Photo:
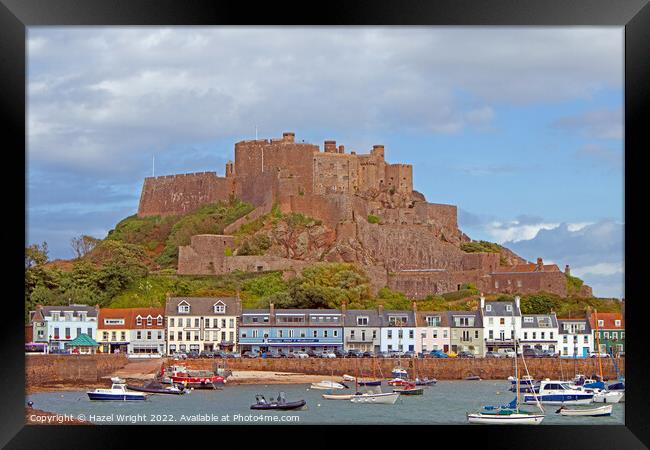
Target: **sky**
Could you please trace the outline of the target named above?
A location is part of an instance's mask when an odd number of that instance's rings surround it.
[[[294,131],[297,140],[319,144],[333,138],[350,150],[365,153],[375,144],[384,143],[387,161],[413,164],[414,187],[431,202],[458,205],[460,228],[472,238],[501,243],[530,261],[543,256],[545,263],[566,264],[602,297],[624,297],[624,188],[623,105],[624,29],[620,27],[285,27],[29,27],[27,49],[27,244],[47,242],[51,258],[72,258],[71,238],[85,233],[102,239],[120,219],[136,213],[143,177],[157,175],[213,170],[223,176],[225,162],[233,158],[234,142],[245,139],[278,137],[285,131]]]

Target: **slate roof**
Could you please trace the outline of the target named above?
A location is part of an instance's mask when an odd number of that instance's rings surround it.
[[[450,327],[455,328],[482,328],[483,326],[482,318],[479,310],[475,310],[473,311],[447,311],[448,322]],[[469,315],[475,318],[473,327],[455,327],[453,318],[456,316],[467,316]]]
[[[411,310],[386,310],[381,314],[379,315],[381,320],[380,319],[381,326],[386,327],[390,327],[389,320],[389,316],[402,316],[406,317],[406,322],[401,327],[416,327],[416,324],[414,312]]]
[[[347,310],[345,315],[344,326],[347,327],[355,327],[361,325],[357,325],[357,317],[362,316],[368,317],[368,324],[363,327],[380,327],[382,322],[380,319],[380,315],[376,309],[369,309],[367,310]]]
[[[449,317],[446,311],[418,311],[416,317],[417,315],[417,327],[427,327],[426,317],[431,316],[436,316],[440,317],[440,323],[439,327],[449,327]]]
[[[523,314],[522,317],[522,325],[521,323],[522,328],[557,328],[558,324],[557,319],[555,314]],[[543,319],[541,318],[546,318],[550,319],[550,326],[546,327],[540,326],[539,319]],[[532,317],[534,322],[526,322],[524,318],[528,318]]]
[[[63,318],[65,312],[73,311],[73,317],[80,317],[79,313],[85,311],[88,318],[97,317],[97,311],[94,306],[82,305],[64,305],[60,306],[43,306],[41,310],[42,317],[51,316],[53,312],[60,312]]]
[[[190,306],[190,312],[187,314],[179,314],[190,316],[207,316],[222,315],[214,313],[214,304],[221,301],[226,305],[226,311],[224,316],[239,316],[241,312],[241,308],[240,301],[235,297],[172,297],[167,299],[166,303],[165,312],[165,316],[178,316],[178,305],[183,301],[187,302]]]
[[[585,324],[585,330],[580,334],[591,334],[592,330],[589,321],[585,318],[578,318],[574,319],[558,319],[559,334],[569,334],[569,330],[564,330],[563,323],[574,323],[579,322]]]
[[[483,316],[512,316],[514,312],[514,316],[520,316],[521,314],[520,309],[516,305],[515,301],[503,301],[501,302],[497,301],[485,301],[485,307],[483,310]],[[513,312],[506,311],[506,305],[512,304]],[[487,311],[487,306],[491,304],[491,311]]]

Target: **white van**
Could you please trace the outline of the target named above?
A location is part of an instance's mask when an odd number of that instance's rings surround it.
[[[509,348],[504,348],[506,349],[498,349],[498,353],[504,354],[507,357],[513,358],[516,357],[516,354],[514,350]]]

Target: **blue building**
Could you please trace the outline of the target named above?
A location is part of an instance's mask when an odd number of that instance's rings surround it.
[[[326,309],[275,309],[272,303],[269,309],[243,310],[240,323],[238,344],[241,351],[281,351],[287,353],[291,352],[312,350],[317,351],[343,349],[343,316],[340,310]]]

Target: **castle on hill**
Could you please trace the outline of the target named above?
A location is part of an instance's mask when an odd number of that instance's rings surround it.
[[[255,206],[255,210],[227,227],[223,235],[195,235],[190,244],[179,248],[178,274],[219,274],[236,270],[251,271],[281,270],[289,275],[297,273],[308,264],[320,261],[340,261],[357,263],[367,272],[375,288],[386,286],[403,292],[413,299],[457,290],[470,282],[486,293],[523,293],[544,291],[567,296],[567,276],[555,265],[544,264],[540,257],[536,263],[529,263],[506,249],[501,253],[465,253],[460,245],[471,240],[457,227],[457,206],[429,203],[422,194],[413,189],[412,165],[406,164],[388,164],[384,158],[384,145],[376,145],[367,153],[346,152],[344,147],[331,140],[324,141],[323,152],[318,145],[295,141],[295,133],[284,132],[282,138],[242,141],[235,144],[234,162],[227,161],[224,178],[213,172],[205,172],[145,178],[138,210],[139,217],[186,214],[207,204],[236,197]],[[304,236],[298,235],[293,249],[273,248],[263,256],[239,256],[227,251],[235,246],[234,232],[243,225],[271,211],[274,204],[284,213],[300,213],[320,220],[323,224]],[[579,294],[590,297],[591,289],[584,285]]]

